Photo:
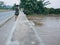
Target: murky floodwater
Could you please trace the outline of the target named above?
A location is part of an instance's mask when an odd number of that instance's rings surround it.
[[[13,15],[14,15],[14,11],[11,11],[7,12],[0,12],[0,22]]]
[[[43,26],[48,27],[55,28],[59,28],[60,26],[60,17],[47,17],[43,18],[39,21],[43,23]]]
[[[41,26],[36,26],[36,29],[39,35],[42,39],[45,45],[60,45],[60,17],[45,17],[43,18],[39,19],[41,20],[36,20],[42,22],[44,24]]]

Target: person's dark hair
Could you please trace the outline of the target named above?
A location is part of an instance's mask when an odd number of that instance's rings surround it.
[[[19,7],[19,5],[15,5],[15,7]]]

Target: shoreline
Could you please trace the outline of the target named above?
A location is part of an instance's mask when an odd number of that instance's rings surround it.
[[[43,17],[43,19],[47,17],[51,17],[52,18],[56,17],[60,17],[60,14],[56,16],[54,14],[53,17],[50,13],[50,15],[27,15],[28,20],[30,20],[35,23],[36,26],[42,26],[43,24],[44,23],[40,22],[42,19]],[[39,22],[39,20],[40,20],[40,21]]]
[[[13,10],[7,9],[0,9],[0,12],[6,12],[11,11]]]

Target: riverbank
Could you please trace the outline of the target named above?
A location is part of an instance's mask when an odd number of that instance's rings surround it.
[[[60,17],[60,14],[55,15],[57,14],[50,14],[46,15],[38,14],[34,14],[32,15],[27,15],[27,18],[35,23],[35,25],[40,26],[44,24],[41,22],[39,22],[43,19],[41,18],[50,17]]]
[[[10,9],[0,9],[0,12],[5,12],[12,11]]]

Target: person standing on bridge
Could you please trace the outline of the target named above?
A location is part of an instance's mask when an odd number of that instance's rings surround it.
[[[15,22],[17,20],[19,13],[19,5],[15,5]]]

